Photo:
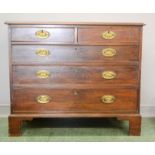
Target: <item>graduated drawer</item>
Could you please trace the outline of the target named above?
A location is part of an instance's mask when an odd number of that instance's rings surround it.
[[[29,88],[25,89],[14,89],[13,94],[13,105],[12,103],[13,112],[34,113],[50,113],[51,111],[59,113],[70,112],[95,112],[116,113],[131,112],[135,112],[137,109],[137,91],[132,89],[96,89],[98,90],[90,89],[82,89],[84,90],[76,89],[70,89],[72,90],[64,89],[42,89]]]
[[[46,84],[54,86],[55,85],[70,84],[74,85],[77,84],[86,85],[90,84],[90,85],[94,84],[94,86],[96,85],[111,84],[112,86],[117,85],[136,85],[138,81],[138,74],[137,67],[135,66],[124,66],[126,67],[120,66],[91,66],[92,67],[86,66],[13,66],[13,83],[14,85],[27,84],[32,84],[36,85],[41,84]]]
[[[109,44],[114,44],[112,45],[119,44],[138,44],[138,43],[140,40],[140,29],[139,27],[129,26],[99,26],[93,27],[89,26],[91,27],[82,27],[78,29],[78,42],[81,44],[94,44],[105,45],[106,43]]]
[[[14,41],[27,42],[31,41],[32,42],[46,42],[63,43],[73,43],[74,41],[75,36],[74,35],[74,28],[12,28],[12,36],[11,40]]]
[[[91,62],[102,63],[107,62],[112,63],[116,62],[118,63],[122,61],[125,62],[138,61],[139,54],[138,49],[139,51],[139,46],[56,46],[52,45],[47,46],[43,45],[14,45],[13,44],[12,49],[13,64],[44,64],[65,63],[87,63]]]

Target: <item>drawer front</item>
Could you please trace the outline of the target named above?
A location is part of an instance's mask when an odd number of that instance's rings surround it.
[[[118,67],[107,66],[103,67],[95,66],[97,67],[90,66],[92,67],[82,66],[73,66],[75,67],[67,66],[14,66],[13,69],[13,81],[14,85],[27,84],[32,84],[36,85],[41,84],[46,84],[54,86],[56,83],[56,85],[67,84],[73,84],[71,85],[79,84],[84,86],[88,84],[92,85],[93,83],[94,85],[111,84],[112,86],[119,85],[136,85],[138,81],[138,76],[137,67],[135,66],[129,66],[123,67],[117,66]]]
[[[79,90],[73,89],[75,90],[59,89],[37,89],[33,88],[21,89],[17,88],[19,89],[14,89],[13,94],[13,112],[34,113],[48,113],[52,111],[56,111],[57,113],[70,112],[96,112],[115,113],[132,112],[136,112],[137,108],[137,91],[132,89],[111,89],[113,90],[107,89],[103,89],[95,90],[89,89],[83,90]]]
[[[79,28],[78,33],[78,40],[80,44],[95,44],[104,45],[107,43],[115,45],[116,44],[136,44],[139,42],[140,36],[140,32],[138,27],[132,27],[114,26],[102,26],[98,27],[91,27]]]
[[[73,43],[74,41],[75,36],[74,35],[74,28],[13,28],[12,31],[12,41],[30,41],[35,42],[39,41],[46,42],[46,41],[58,43]]]
[[[138,61],[139,52],[138,51],[138,46],[57,46],[33,45],[13,45],[12,48],[13,64],[44,64],[65,63],[87,63],[91,62],[100,63],[106,63],[104,62],[111,63],[120,63],[121,61],[126,62],[134,61]]]

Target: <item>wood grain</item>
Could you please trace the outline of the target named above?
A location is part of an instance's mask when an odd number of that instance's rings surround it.
[[[98,27],[80,28],[78,31],[78,40],[80,44],[85,44],[90,43],[94,44],[95,43],[99,45],[103,45],[107,43],[112,43],[114,45],[120,43],[118,44],[123,44],[125,43],[126,45],[131,44],[136,44],[134,43],[139,42],[139,35],[140,35],[139,31],[140,31],[139,27],[131,27],[125,26],[127,27],[122,26],[118,27],[112,26],[104,26],[102,27]],[[106,39],[102,38],[102,33],[106,32],[104,31],[113,31],[116,35],[116,37],[112,39]]]
[[[140,135],[141,126],[140,105],[140,85],[141,63],[142,39],[142,23],[89,23],[85,22],[83,23],[43,22],[8,22],[9,28],[9,43],[10,75],[10,86],[11,108],[11,113],[9,117],[9,130],[10,136],[17,136],[21,135],[21,131],[22,123],[27,120],[32,120],[33,118],[62,117],[81,117],[79,118],[88,117],[115,117],[120,120],[125,120],[129,121],[129,135]],[[38,104],[35,98],[39,95],[49,95],[52,99],[49,104]],[[111,80],[106,80],[102,78],[102,72],[109,70],[116,72],[116,78]],[[104,95],[113,95],[116,97],[114,103],[110,104],[105,104],[101,102],[101,97]],[[102,50],[108,48],[112,48],[116,49],[117,53],[114,57],[106,57],[102,55]],[[46,39],[42,39],[36,38],[35,33],[40,30],[47,30],[51,35]],[[49,78],[45,79],[41,79],[36,76],[36,72],[40,70],[47,70],[50,74]],[[50,55],[43,57],[36,55],[36,50],[40,48],[49,49]],[[101,36],[104,31],[112,31],[117,35],[112,39],[103,39]]]
[[[63,64],[69,63],[67,64],[83,63],[87,64],[88,63],[100,63],[104,65],[108,63],[115,63],[117,64],[121,62],[128,63],[130,63],[138,61],[139,51],[138,53],[139,47],[137,46],[67,46],[45,45],[13,45],[12,47],[13,63],[18,65],[23,64],[27,65],[28,64],[60,64],[65,63]],[[117,54],[112,57],[106,57],[102,54],[102,50],[108,49],[106,48],[111,48],[116,50]],[[45,49],[49,51],[49,55],[47,56],[38,56],[35,52],[39,49]]]
[[[82,90],[74,89],[34,89],[32,88],[22,89],[18,88],[20,89],[14,89],[13,98],[13,107],[15,114],[16,112],[29,113],[52,113],[52,111],[56,111],[61,112],[65,111],[72,112],[90,112],[88,111],[94,112],[115,113],[121,113],[126,111],[129,112],[135,112],[137,107],[137,93],[138,92],[133,89],[99,89],[95,90],[91,89],[91,90],[87,89]],[[37,103],[36,98],[40,95],[47,95],[51,97],[51,101],[49,103],[45,104],[41,104]],[[112,103],[110,104],[102,103],[101,98],[104,95],[108,95],[106,94],[110,94],[116,97],[116,100]]]
[[[90,85],[96,85],[96,83],[103,86],[104,88],[104,84],[108,84],[113,86],[117,86],[125,84],[132,85],[137,85],[138,83],[138,78],[137,67],[135,66],[119,67],[121,66],[107,66],[101,67],[78,66],[75,67],[73,66],[26,66],[13,66],[13,83],[14,85],[25,84],[30,84],[28,85],[34,84],[39,85],[46,84],[51,85],[60,84],[58,85],[65,84],[71,84],[76,86],[76,84],[80,84],[84,87],[89,84]],[[103,78],[102,76],[102,72],[106,71],[110,71],[108,70],[116,72],[116,78],[109,80]],[[39,78],[37,76],[37,72],[41,70],[45,70],[49,72],[49,77],[45,79]]]
[[[41,41],[52,41],[62,43],[60,42],[74,43],[74,28],[12,28],[12,41],[30,41],[34,42]],[[37,31],[41,31],[39,30],[44,30],[48,32],[49,32],[49,37],[45,39],[41,39],[36,37],[35,34]]]

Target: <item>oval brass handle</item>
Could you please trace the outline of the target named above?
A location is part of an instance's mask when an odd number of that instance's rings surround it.
[[[45,104],[50,102],[51,101],[51,97],[50,97],[47,95],[39,95],[39,97],[38,95],[36,99],[38,103]]]
[[[39,70],[36,74],[38,78],[48,78],[50,75],[50,73],[46,70]]]
[[[50,35],[51,34],[47,31],[43,30],[40,30],[36,32],[35,35],[37,38],[44,39],[48,38]]]
[[[109,80],[116,78],[116,74],[117,75],[114,71],[106,71],[102,72],[102,78]]]
[[[102,104],[103,103],[108,103],[106,104],[111,103],[112,103],[116,100],[115,96],[111,95],[105,95],[101,97]]]
[[[116,37],[116,33],[110,30],[108,31],[106,31],[102,33],[102,38],[105,39],[112,39]]]
[[[102,55],[106,57],[112,57],[116,55],[117,51],[113,48],[107,48],[102,50]]]
[[[37,55],[40,56],[46,56],[50,55],[50,54],[49,50],[45,49],[37,49],[36,52]]]

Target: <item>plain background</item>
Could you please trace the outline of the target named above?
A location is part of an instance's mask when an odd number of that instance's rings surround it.
[[[10,104],[9,83],[9,79],[8,56],[8,38],[7,25],[3,24],[7,21],[15,21],[19,22],[24,21],[39,21],[43,22],[50,21],[74,21],[78,22],[82,21],[107,22],[141,22],[145,24],[143,34],[143,45],[142,64],[142,68],[141,91],[141,107],[148,106],[155,106],[155,70],[154,72],[155,64],[155,35],[154,31],[155,25],[155,14],[144,14],[146,13],[138,14],[133,13],[131,14],[120,13],[118,14],[108,14],[104,13],[100,14],[90,13],[84,14],[80,13],[74,14],[76,13],[70,13],[58,14],[60,13],[54,14],[55,13],[47,14],[42,13],[36,14],[32,14],[28,13],[28,14],[13,13],[3,14],[1,12],[0,17],[0,106],[5,106],[3,105],[9,106]]]

